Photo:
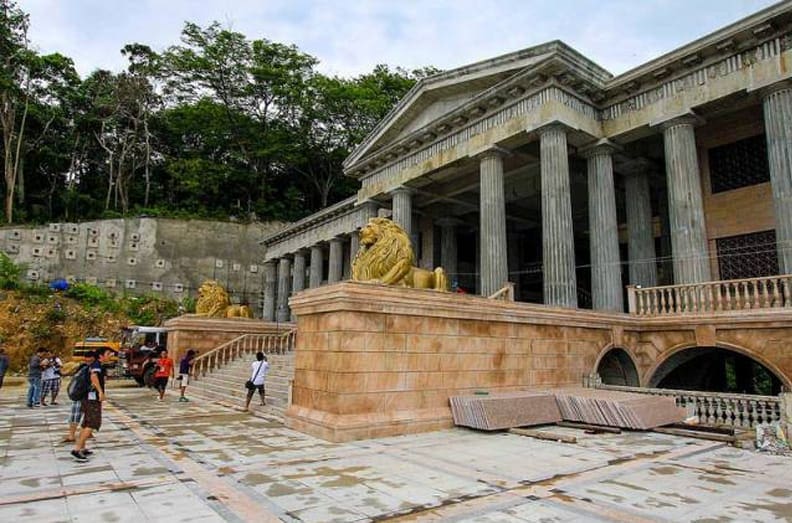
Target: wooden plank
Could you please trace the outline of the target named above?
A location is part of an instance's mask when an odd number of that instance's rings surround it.
[[[620,428],[599,425],[595,425],[575,422],[561,421],[556,423],[558,426],[588,430],[599,432],[603,432],[619,434],[622,432]]]
[[[509,429],[509,433],[517,434],[518,435],[531,437],[544,440],[556,441],[566,443],[577,443],[576,437],[563,434],[560,434],[542,430],[517,428]]]
[[[729,443],[733,443],[738,439],[732,436],[710,432],[706,432],[691,430],[659,427],[652,430],[655,432],[672,435],[688,437],[699,439],[723,442]]]

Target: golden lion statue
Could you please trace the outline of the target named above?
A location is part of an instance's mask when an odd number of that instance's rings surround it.
[[[388,218],[372,218],[360,232],[360,248],[356,255],[352,265],[352,279],[358,281],[382,283],[392,285],[448,291],[448,279],[444,270],[440,266],[433,271],[414,267],[414,255],[410,240],[405,232]]]
[[[207,280],[200,286],[198,296],[196,303],[196,314],[210,317],[225,317],[230,318],[235,317],[252,318],[252,313],[247,305],[231,305],[227,292],[219,283],[213,280]]]

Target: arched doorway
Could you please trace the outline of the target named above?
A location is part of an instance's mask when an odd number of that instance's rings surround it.
[[[624,349],[618,348],[613,348],[606,353],[601,359],[596,371],[600,376],[604,384],[636,387],[640,385],[637,369],[629,355]]]
[[[737,351],[716,347],[693,347],[676,352],[658,367],[649,381],[648,387],[702,391],[770,395],[776,395],[781,391],[782,382],[773,372],[757,360]]]

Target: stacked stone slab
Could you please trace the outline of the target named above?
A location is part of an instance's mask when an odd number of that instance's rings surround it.
[[[561,416],[554,396],[549,392],[523,391],[511,393],[503,393],[492,395],[457,396],[450,398],[454,423],[459,426],[464,426],[481,430],[497,430],[521,426],[554,423],[561,421]]]
[[[646,430],[684,420],[685,410],[676,406],[675,399],[671,397],[658,396],[593,389],[575,389],[554,392],[563,420],[639,430]]]
[[[564,389],[555,391],[525,391],[487,395],[457,396],[449,398],[455,425],[484,430],[498,430],[515,427],[555,423],[561,420],[638,430],[645,430],[681,421],[685,418],[685,410],[676,406],[674,398],[592,389]]]

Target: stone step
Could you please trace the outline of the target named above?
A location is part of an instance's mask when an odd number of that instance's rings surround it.
[[[208,383],[201,384],[203,385],[188,388],[188,394],[193,392],[207,394],[214,394],[243,401],[247,394],[247,390],[242,386],[231,388]],[[266,388],[266,397],[273,400],[277,404],[285,404],[288,396],[288,390],[284,391],[277,391]]]
[[[283,422],[283,415],[285,411],[285,404],[281,404],[267,396],[267,406],[261,406],[255,397],[251,402],[251,410],[258,414],[262,414],[274,417]],[[209,401],[213,401],[228,406],[240,409],[244,406],[245,401],[244,397],[240,399],[235,397],[225,395],[216,393],[207,393],[204,391],[195,391],[194,396]]]

